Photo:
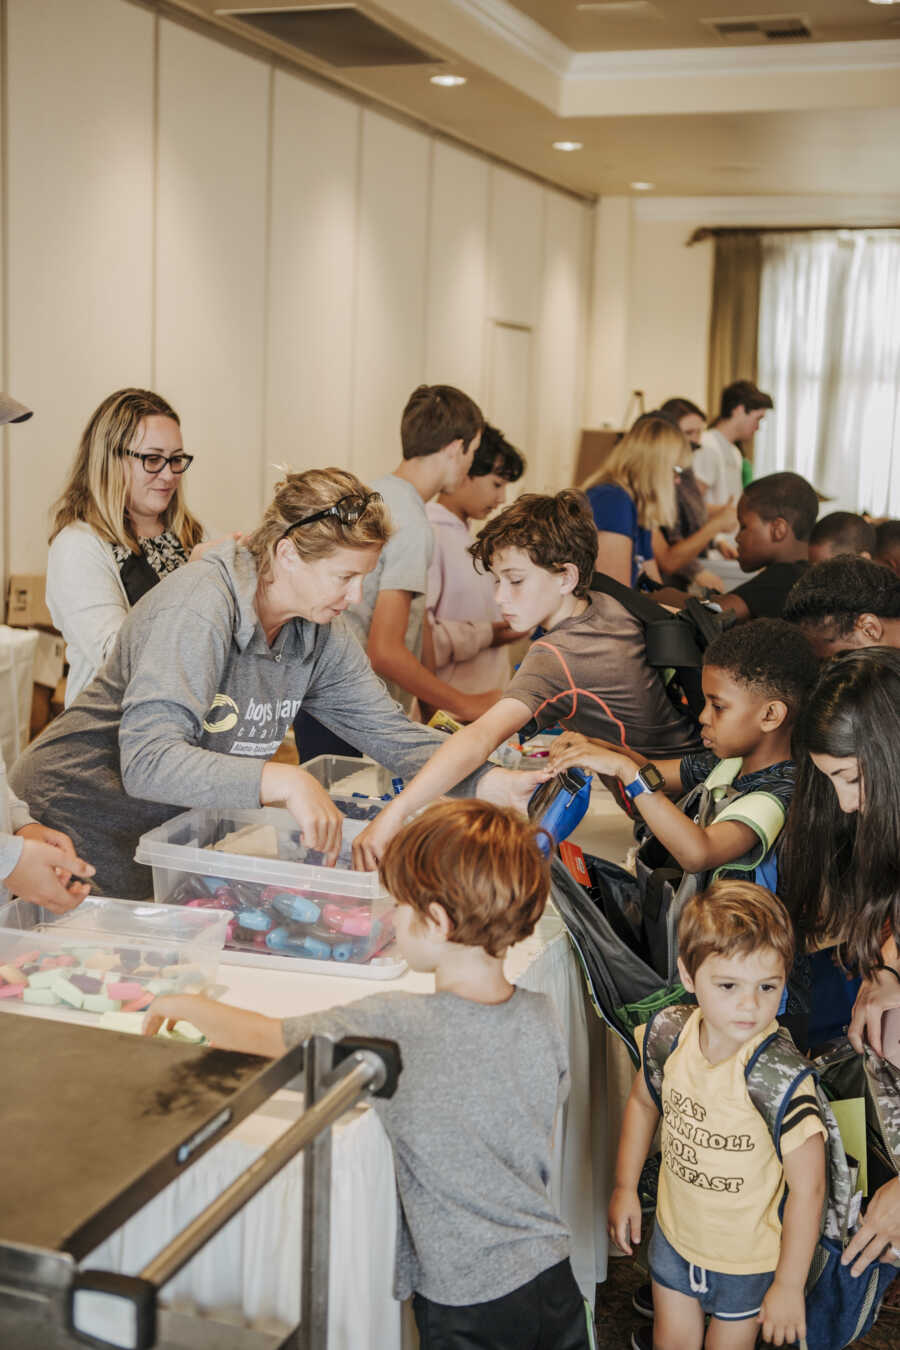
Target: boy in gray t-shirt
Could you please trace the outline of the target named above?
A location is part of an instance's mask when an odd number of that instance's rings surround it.
[[[557,724],[647,755],[678,755],[698,745],[697,731],[668,698],[659,674],[648,663],[643,636],[637,621],[616,601],[590,590],[597,550],[597,532],[585,497],[573,489],[554,495],[525,494],[483,526],[470,552],[494,576],[496,597],[503,620],[515,631],[530,632],[540,625],[544,634],[533,641],[501,699],[472,724],[449,736],[405,788],[355,839],[353,847],[355,866],[376,869],[389,839],[410,814],[448,790],[514,734]]]
[[[466,476],[480,442],[483,425],[482,413],[472,399],[451,385],[421,385],[410,396],[401,419],[402,460],[395,470],[372,483],[389,509],[393,530],[374,570],[364,580],[361,601],[346,610],[345,621],[365,651],[375,672],[385,681],[389,693],[408,713],[416,698],[424,708],[443,708],[464,723],[475,720],[500,696],[500,689],[474,694],[465,692],[436,677],[431,630],[426,618],[427,577],[434,546],[433,532],[424,504],[439,493],[457,488]],[[301,763],[321,754],[359,754],[353,748],[302,710],[293,724]]]
[[[555,1118],[569,1085],[565,1042],[547,997],[509,985],[502,970],[506,948],[531,934],[548,898],[549,868],[537,845],[537,830],[506,809],[468,799],[434,805],[398,834],[385,856],[381,878],[397,902],[395,925],[399,948],[413,969],[435,973],[435,995],[383,993],[328,1012],[279,1021],[191,996],[164,996],[151,1005],[145,1029],[155,1033],[163,1019],[189,1019],[220,1046],[275,1056],[313,1034],[382,1036],[398,1041],[404,1065],[394,1097],[373,1102],[391,1138],[396,1164],[399,1211],[394,1293],[400,1299],[412,1296],[422,1349],[461,1350],[476,1344],[487,1350],[593,1350],[593,1321],[570,1269],[568,1233],[549,1199],[550,1151]]]

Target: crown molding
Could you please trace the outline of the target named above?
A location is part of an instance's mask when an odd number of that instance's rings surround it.
[[[824,195],[669,197],[632,199],[633,220],[646,222],[663,221],[683,223],[686,228],[701,225],[712,227],[833,225],[837,229],[845,226],[894,225],[900,218],[900,195],[893,194],[876,197]]]
[[[660,49],[640,51],[594,52],[573,53],[565,77],[566,83],[584,80],[622,79],[651,79],[675,76],[685,77],[761,73],[783,74],[794,71],[810,73],[900,68],[900,39],[783,46],[765,45],[686,49]]]
[[[571,66],[573,52],[566,44],[506,0],[449,0],[451,6],[461,11],[530,58],[542,65],[558,77],[565,77]]]

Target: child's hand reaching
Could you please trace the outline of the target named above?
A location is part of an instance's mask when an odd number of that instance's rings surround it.
[[[601,740],[595,740],[579,734],[568,732],[559,737],[550,752],[549,763],[555,773],[576,765],[593,771],[597,773],[620,778],[629,782],[635,777],[635,762],[622,748]]]
[[[622,1251],[629,1255],[633,1255],[633,1244],[637,1244],[641,1241],[642,1217],[640,1202],[637,1191],[626,1187],[616,1186],[613,1191],[608,1212],[608,1236]]]
[[[802,1285],[794,1285],[783,1283],[776,1278],[768,1289],[756,1320],[762,1327],[763,1340],[776,1346],[791,1345],[803,1339],[806,1333],[804,1289]]]
[[[280,1020],[221,1003],[199,995],[174,995],[158,996],[147,1010],[142,1029],[145,1036],[155,1036],[165,1022],[171,1027],[180,1020],[188,1021],[206,1036],[212,1046],[275,1058],[282,1056],[286,1050]]]

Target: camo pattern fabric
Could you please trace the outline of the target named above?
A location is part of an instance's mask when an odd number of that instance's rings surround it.
[[[787,1031],[781,1028],[760,1047],[748,1065],[747,1074],[748,1090],[754,1105],[766,1121],[780,1158],[780,1132],[785,1109],[793,1093],[800,1084],[812,1080],[821,1119],[827,1131],[825,1142],[827,1184],[821,1233],[844,1246],[849,1239],[851,1207],[856,1190],[836,1119],[818,1082],[813,1065],[796,1047]]]
[[[877,1056],[871,1048],[866,1049],[864,1065],[868,1094],[874,1106],[883,1142],[896,1171],[900,1174],[900,1068]]]

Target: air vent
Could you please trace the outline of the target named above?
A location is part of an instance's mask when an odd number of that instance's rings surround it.
[[[418,47],[375,21],[352,5],[328,4],[318,8],[286,9],[218,9],[216,13],[228,16],[321,61],[337,67],[374,67],[423,64],[434,64],[442,59]]]
[[[721,39],[729,44],[771,42],[790,40],[808,40],[813,36],[807,15],[765,15],[702,19],[702,23],[713,30]]]

